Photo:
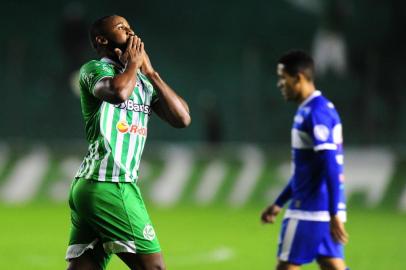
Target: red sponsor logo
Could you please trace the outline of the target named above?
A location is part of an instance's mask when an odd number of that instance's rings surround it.
[[[127,133],[132,134],[137,134],[143,136],[147,136],[147,128],[133,124],[129,125],[125,120],[121,120],[117,123],[116,127],[119,132],[125,134]]]

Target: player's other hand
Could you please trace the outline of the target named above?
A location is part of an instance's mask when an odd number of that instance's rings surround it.
[[[274,204],[273,204],[269,206],[262,212],[261,217],[261,221],[264,223],[274,223],[277,215],[278,215],[282,208]]]
[[[330,228],[331,234],[334,240],[337,242],[342,244],[346,244],[348,241],[348,235],[344,227],[344,224],[337,215],[332,217],[331,216],[330,224]]]
[[[123,53],[121,49],[117,48],[114,51],[118,58],[121,63],[125,66],[132,64],[138,69],[139,68],[140,68],[144,60],[143,56],[144,52],[144,45],[140,38],[136,36],[132,36],[128,39],[127,43],[127,47]]]
[[[150,59],[144,48],[143,61],[143,63],[141,67],[141,72],[148,76],[154,73],[155,72],[154,67],[153,69]]]

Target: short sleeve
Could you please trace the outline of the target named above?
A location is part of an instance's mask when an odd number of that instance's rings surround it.
[[[153,88],[151,100],[151,105],[158,101],[159,97],[154,87]]]
[[[114,67],[110,64],[98,61],[90,61],[81,68],[80,72],[80,76],[79,80],[82,91],[87,91],[94,96],[94,88],[97,82],[106,77],[114,77],[115,74]]]
[[[337,150],[337,146],[335,137],[338,131],[336,127],[334,118],[328,108],[320,108],[316,107],[311,111],[309,119],[309,132],[312,138],[315,151],[326,150]]]

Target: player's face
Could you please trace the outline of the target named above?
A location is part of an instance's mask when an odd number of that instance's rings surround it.
[[[104,26],[104,30],[105,36],[108,41],[108,47],[113,50],[117,48],[121,49],[123,52],[126,48],[126,44],[130,36],[134,36],[134,32],[125,18],[118,16],[112,16],[105,22]]]
[[[300,90],[298,86],[298,81],[297,77],[293,76],[290,76],[284,69],[284,65],[282,64],[278,64],[277,69],[278,80],[277,85],[281,92],[285,100],[290,101],[296,101],[298,100],[300,96],[299,94]]]

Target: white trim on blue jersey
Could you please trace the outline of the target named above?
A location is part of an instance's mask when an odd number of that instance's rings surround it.
[[[323,143],[325,144],[321,144],[314,147],[315,152],[316,151],[327,150],[337,150],[337,146],[336,144],[328,143]]]
[[[313,144],[312,138],[305,132],[301,131],[297,129],[293,128],[291,131],[292,144],[292,148],[301,149],[311,149],[314,147]]]
[[[304,107],[307,104],[313,99],[316,97],[320,96],[321,95],[321,91],[317,90],[316,90],[299,105],[299,109]]]
[[[281,252],[279,258],[282,261],[288,261],[291,249],[292,249],[292,245],[296,231],[297,226],[299,221],[297,220],[299,219],[290,219],[288,222],[287,228],[283,240],[281,248]]]
[[[295,115],[291,132],[292,148],[293,174],[291,180],[292,195],[290,207],[286,212],[285,218],[292,218],[311,221],[320,221],[325,222],[330,220],[331,202],[326,185],[330,185],[330,176],[320,171],[324,169],[319,166],[327,166],[319,163],[326,161],[319,158],[320,151],[325,150],[329,151],[334,157],[329,163],[330,168],[336,168],[338,173],[334,172],[334,179],[343,179],[343,168],[344,158],[342,150],[342,125],[338,114],[333,104],[322,95],[320,91],[314,91],[305,101],[301,103]],[[340,182],[339,193],[339,202],[343,205],[345,200],[343,191],[344,185]],[[345,207],[338,207],[338,214],[343,221],[346,221]]]
[[[328,211],[307,211],[299,210],[287,209],[285,213],[284,218],[290,218],[303,220],[312,221],[321,221],[326,222],[330,221],[330,215]],[[341,210],[337,212],[337,214],[342,222],[346,222],[347,218],[347,214],[346,214],[345,210]]]

